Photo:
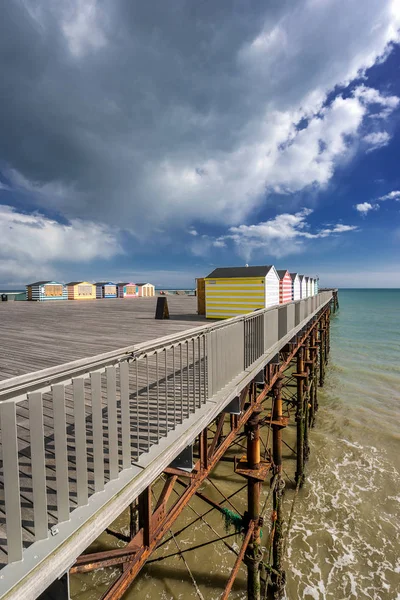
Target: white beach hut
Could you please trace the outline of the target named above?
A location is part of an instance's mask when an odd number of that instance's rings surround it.
[[[300,300],[301,298],[301,287],[299,275],[296,273],[290,273],[291,278],[292,282],[292,299],[293,301]]]

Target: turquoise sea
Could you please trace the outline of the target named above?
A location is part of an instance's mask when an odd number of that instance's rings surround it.
[[[400,600],[400,290],[339,290],[340,311],[332,318],[330,358],[327,369],[325,386],[319,391],[319,408],[316,425],[310,434],[311,453],[307,468],[307,482],[298,495],[288,547],[286,598],[290,600]],[[198,597],[182,559],[176,557],[146,566],[125,596],[127,600],[142,599],[194,599]],[[221,595],[233,564],[232,553],[220,543],[184,555],[205,600],[217,600]],[[97,600],[115,577],[116,571],[109,569],[73,580],[73,597],[82,600]],[[231,463],[220,463],[213,474],[214,481],[227,495],[238,489],[238,477],[233,476]],[[178,538],[181,548],[212,539],[214,535],[205,523],[199,522]],[[242,567],[230,598],[244,600],[246,596],[246,573]],[[201,500],[195,498],[174,529],[194,518],[193,509],[200,513],[205,510]],[[214,511],[207,520],[222,536],[223,530],[221,516]],[[287,520],[294,492],[288,484],[283,505]],[[233,500],[239,510],[245,510],[246,496],[245,492]],[[212,486],[207,484],[204,491],[216,500],[220,499]],[[164,549],[168,552],[177,552],[172,540]],[[266,518],[263,539],[268,540],[269,524]],[[284,466],[293,461],[293,456],[286,456]],[[120,521],[121,530],[126,529],[126,522]]]
[[[381,289],[339,290],[340,312],[332,319],[330,360],[325,385],[319,399],[320,408],[316,426],[311,435],[311,455],[308,466],[308,483],[300,497],[291,537],[289,579],[287,592],[290,599],[302,598],[344,600],[351,599],[400,600],[400,290]]]

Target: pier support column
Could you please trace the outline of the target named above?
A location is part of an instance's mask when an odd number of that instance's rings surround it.
[[[310,339],[308,336],[305,342],[304,346],[305,358],[305,371],[306,375],[305,384],[306,392],[305,390],[304,405],[304,451],[304,461],[307,461],[309,457],[309,414],[310,396],[312,388],[310,373]]]
[[[149,547],[151,543],[152,535],[151,519],[152,515],[151,488],[151,484],[139,495],[139,526],[143,531],[143,544],[145,547]]]
[[[247,547],[245,555],[245,562],[247,566],[247,588],[249,600],[261,600],[260,573],[260,563],[262,559],[260,532],[260,482],[249,475],[247,488],[248,492],[248,516],[249,522],[254,521],[255,525],[251,540]],[[250,418],[245,427],[247,438],[247,465],[248,469],[259,470],[261,457],[260,450],[260,435],[259,416],[260,411],[256,410]]]
[[[325,329],[326,335],[325,356],[325,361],[326,365],[328,363],[330,348],[330,308],[329,308],[327,313],[326,314]]]
[[[297,381],[297,399],[295,421],[296,419],[296,466],[295,481],[302,486],[304,481],[304,402],[304,381],[306,377],[304,363],[304,348],[300,347],[297,354],[297,371],[294,375]]]
[[[276,382],[273,388],[274,400],[274,405],[272,422],[273,436],[273,460],[276,478],[273,492],[274,528],[274,532],[272,546],[272,566],[274,570],[271,577],[272,583],[272,592],[274,600],[278,600],[283,597],[285,582],[285,573],[282,567],[283,535],[282,529],[283,525],[282,503],[284,487],[284,481],[282,478],[282,428],[285,426],[282,411],[282,380],[280,377]]]
[[[321,318],[319,326],[319,384],[321,388],[324,384],[325,360],[325,332],[323,318]]]
[[[315,416],[317,409],[317,383],[316,378],[317,364],[316,366],[317,358],[317,352],[316,339],[315,328],[311,333],[311,345],[309,350],[310,358],[310,383],[311,387],[310,394],[310,402],[309,423],[309,427],[314,427],[315,423]]]

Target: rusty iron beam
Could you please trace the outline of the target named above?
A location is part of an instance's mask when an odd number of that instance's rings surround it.
[[[253,532],[255,527],[255,521],[250,521],[248,529],[244,540],[228,580],[226,587],[222,596],[220,600],[226,600],[229,595],[244,557],[245,552],[252,537]]]

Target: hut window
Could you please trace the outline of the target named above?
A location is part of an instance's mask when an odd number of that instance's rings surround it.
[[[55,297],[62,296],[63,291],[62,290],[62,285],[48,285],[46,286],[45,287],[45,296],[50,297]]]
[[[92,286],[88,285],[79,285],[78,288],[78,295],[81,296],[91,296],[92,292]]]
[[[104,294],[107,295],[115,294],[116,290],[115,286],[107,285],[105,286],[104,287]]]
[[[129,295],[134,295],[136,292],[136,287],[134,286],[126,286],[126,294]]]

